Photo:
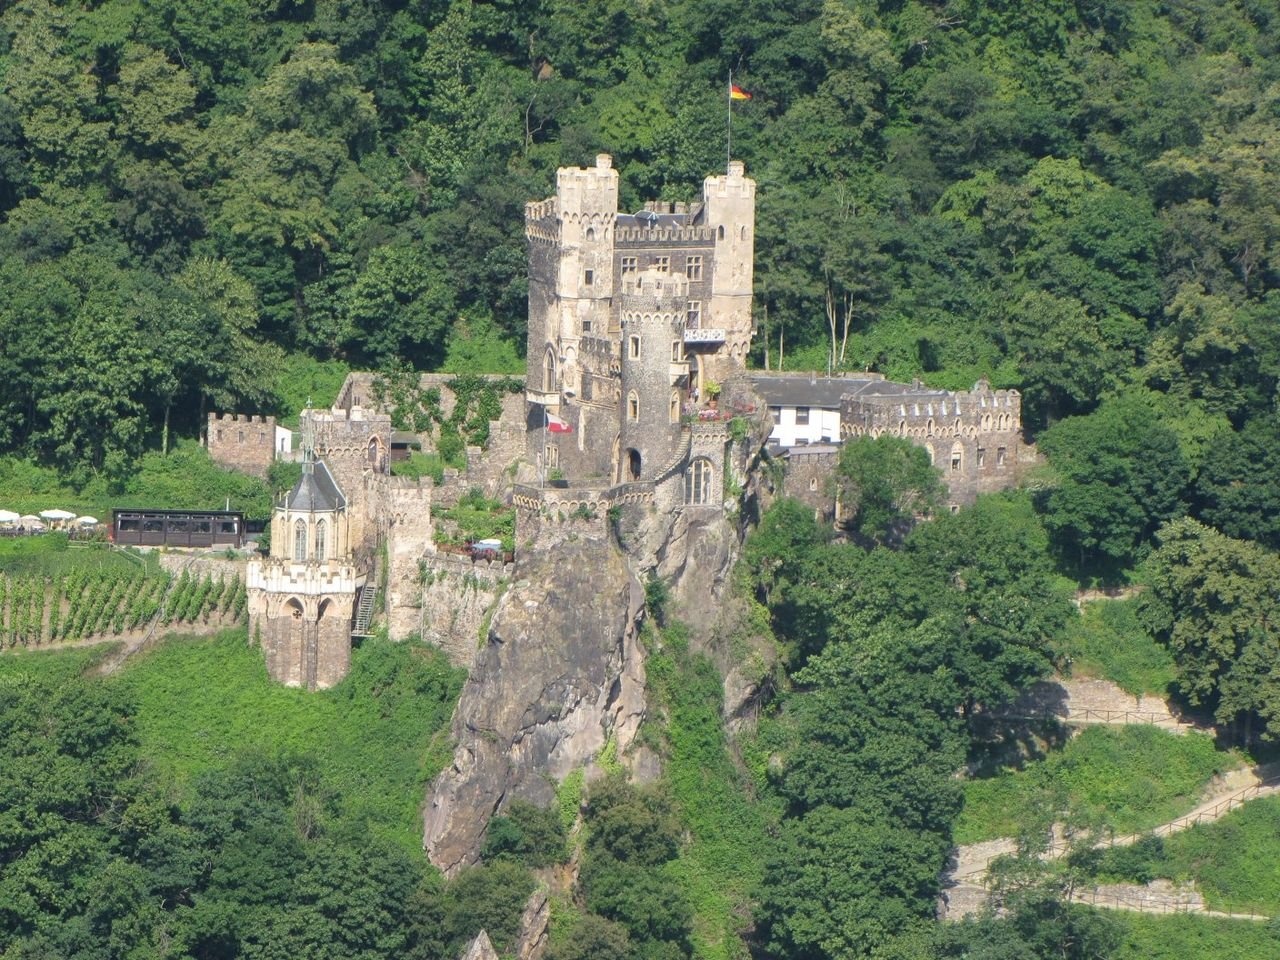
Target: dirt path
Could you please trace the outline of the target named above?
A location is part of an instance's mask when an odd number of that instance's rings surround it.
[[[1254,799],[1280,794],[1280,767],[1273,764],[1230,771],[1212,781],[1202,801],[1188,813],[1145,831],[1117,836],[1098,842],[1097,847],[1129,846],[1146,836],[1167,836],[1200,824],[1212,823]],[[957,847],[944,875],[938,911],[941,919],[957,919],[980,910],[988,901],[987,878],[991,862],[999,856],[1016,853],[1016,843],[1011,837]],[[1159,913],[1194,912],[1207,915],[1251,919],[1270,919],[1251,914],[1228,914],[1209,910],[1195,888],[1179,888],[1172,892],[1159,885],[1165,881],[1157,881],[1152,885],[1107,885],[1080,892],[1073,900],[1107,908]],[[1065,840],[1050,845],[1045,859],[1057,858],[1068,850]],[[1061,832],[1055,825],[1055,837]]]

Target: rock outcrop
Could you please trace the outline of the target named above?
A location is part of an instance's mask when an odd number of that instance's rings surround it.
[[[555,785],[573,770],[590,765],[612,738],[622,757],[633,742],[645,713],[645,673],[637,626],[645,602],[642,588],[606,535],[573,534],[536,543],[521,555],[517,580],[499,600],[484,647],[477,654],[454,716],[452,732],[456,745],[453,763],[433,782],[424,814],[424,845],[432,861],[449,875],[475,860],[488,819],[514,797],[545,806],[554,799]]]

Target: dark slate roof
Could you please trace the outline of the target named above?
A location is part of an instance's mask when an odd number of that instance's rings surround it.
[[[347,502],[323,461],[312,461],[303,463],[303,475],[287,497],[287,505],[290,510],[310,512],[330,511],[346,508]]]
[[[927,399],[947,397],[946,391],[863,377],[843,377],[777,376],[772,375],[749,377],[751,384],[768,406],[790,407],[805,406],[813,408],[836,409],[840,407],[842,398],[847,395],[871,397],[884,396]]]
[[[616,219],[616,226],[629,228],[634,227],[645,229],[669,229],[686,226],[689,222],[688,214],[679,214],[659,213],[648,211],[640,211],[633,214],[619,214]]]
[[[393,430],[390,435],[390,440],[391,444],[413,445],[419,443],[419,439],[416,433],[409,431]]]

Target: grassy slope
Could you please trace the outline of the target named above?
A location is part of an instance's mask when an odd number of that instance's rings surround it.
[[[767,829],[770,813],[746,794],[744,777],[730,757],[722,723],[722,682],[716,668],[705,658],[687,653],[678,635],[669,638],[663,651],[651,653],[646,665],[650,687],[667,710],[665,777],[690,838],[669,868],[673,880],[681,886],[695,911],[696,956],[710,960],[723,960],[745,956],[743,943],[737,932],[745,925],[762,876],[765,856],[770,844]]]
[[[965,807],[955,827],[956,842],[963,844],[1017,834],[1048,803],[1069,807],[1121,833],[1152,827],[1193,809],[1212,776],[1241,762],[1234,755],[1216,752],[1211,737],[1194,733],[1178,736],[1149,726],[1091,727],[1069,741],[1064,749],[1019,771],[1006,771],[993,778],[969,781],[965,786]]]
[[[1280,955],[1280,940],[1269,924],[1185,915],[1161,916],[1108,912],[1108,916],[1118,921],[1126,931],[1120,948],[1110,956],[1110,960],[1273,960]]]
[[[1142,626],[1136,615],[1136,597],[1125,600],[1100,600],[1085,605],[1081,616],[1071,620],[1059,646],[1059,655],[1071,659],[1073,675],[1109,679],[1134,695],[1146,693],[1165,697],[1176,675],[1176,668],[1168,650],[1156,642]]]
[[[105,544],[92,544],[82,547],[70,548],[66,536],[58,533],[44,535],[0,540],[0,573],[14,577],[38,575],[52,577],[82,572],[91,573],[120,571],[135,572],[144,567],[150,572],[159,572],[158,558],[142,558],[132,559],[118,551],[109,550]]]
[[[317,758],[326,786],[342,795],[343,819],[417,851],[421,845],[420,805],[425,783],[448,760],[447,724],[463,678],[439,653],[419,645],[370,641],[354,652],[352,673],[334,690],[312,693],[283,687],[268,680],[261,653],[247,644],[244,630],[233,630],[211,639],[172,637],[108,682],[127,686],[139,706],[135,722],[144,752],[159,775],[185,787],[198,773],[221,766],[239,751],[300,752]],[[72,650],[63,652],[4,655],[0,660],[0,677],[26,672],[67,675],[90,664],[101,651]]]

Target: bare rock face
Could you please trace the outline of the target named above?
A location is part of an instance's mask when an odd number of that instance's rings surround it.
[[[555,785],[570,772],[591,763],[612,736],[622,756],[634,740],[645,711],[643,655],[635,629],[643,608],[643,591],[606,537],[577,536],[540,544],[523,554],[517,571],[520,578],[499,601],[484,648],[478,652],[455,713],[452,732],[457,745],[453,763],[433,783],[426,805],[424,845],[432,862],[449,875],[475,860],[487,820],[515,797],[545,806],[553,800]]]

